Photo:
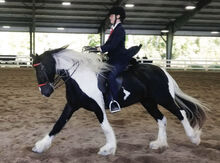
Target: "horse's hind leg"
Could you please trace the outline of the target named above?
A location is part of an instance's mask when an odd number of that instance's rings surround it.
[[[48,134],[42,139],[38,141],[32,149],[33,152],[41,153],[46,150],[50,147],[53,139],[56,134],[59,133],[66,123],[70,118],[72,116],[73,112],[75,112],[78,108],[79,107],[74,108],[67,104],[66,105],[60,117],[49,134]]]
[[[161,148],[168,147],[167,139],[166,128],[166,118],[159,110],[157,106],[157,103],[152,100],[148,100],[150,99],[141,102],[142,104],[153,118],[157,121],[159,130],[158,132],[158,136],[156,140],[150,142],[150,148],[153,149],[157,149]]]
[[[184,118],[181,122],[184,128],[186,135],[188,136],[192,143],[197,144],[195,145],[199,145],[201,140],[200,138],[201,134],[201,130],[198,128],[192,128],[187,118],[186,113],[184,110],[180,110],[182,115]]]
[[[172,102],[168,102],[167,104],[161,105],[164,107],[169,111],[175,115],[181,122],[184,128],[186,135],[188,136],[192,143],[197,144],[195,145],[199,145],[200,143],[200,134],[201,134],[200,130],[196,129],[196,128],[194,129],[192,128],[186,115],[186,112],[184,110],[180,110],[180,108],[176,105],[174,101],[172,99]]]

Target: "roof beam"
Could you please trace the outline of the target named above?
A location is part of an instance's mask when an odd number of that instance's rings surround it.
[[[108,19],[109,17],[109,15],[106,15],[105,19],[104,19],[99,28],[98,30],[100,34],[101,30],[102,32],[102,29],[105,31],[109,25],[110,23]],[[119,6],[126,2],[128,0],[117,0],[111,5],[114,6]]]
[[[174,33],[184,25],[197,13],[203,8],[207,6],[212,0],[201,0],[196,4],[196,8],[192,11],[189,11],[187,12],[183,15],[177,18],[174,22],[170,22],[167,26],[167,29],[172,29],[172,33]]]

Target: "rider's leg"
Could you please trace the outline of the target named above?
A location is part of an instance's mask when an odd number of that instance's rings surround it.
[[[118,102],[117,103],[118,95],[118,89],[119,91],[118,85],[116,81],[116,77],[123,71],[126,66],[124,65],[116,64],[111,65],[113,66],[112,70],[110,71],[108,76],[108,80],[111,96],[112,96],[109,104],[109,108],[111,112],[115,112],[120,111],[120,106]]]

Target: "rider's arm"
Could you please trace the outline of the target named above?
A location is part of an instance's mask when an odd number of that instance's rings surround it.
[[[114,31],[115,32],[111,39],[108,40],[104,45],[100,47],[102,53],[103,51],[103,53],[111,51],[118,47],[118,44],[119,46],[120,42],[125,41],[125,32],[123,28],[121,27]]]

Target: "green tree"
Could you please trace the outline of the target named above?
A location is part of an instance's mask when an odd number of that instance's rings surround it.
[[[152,51],[152,54],[156,52],[159,53],[161,58],[165,58],[166,54],[166,44],[162,39],[160,36],[152,36],[149,38],[148,45],[148,49]]]
[[[96,47],[94,46],[99,46],[100,44],[100,35],[96,34],[89,34],[88,37],[89,42],[89,46]]]

